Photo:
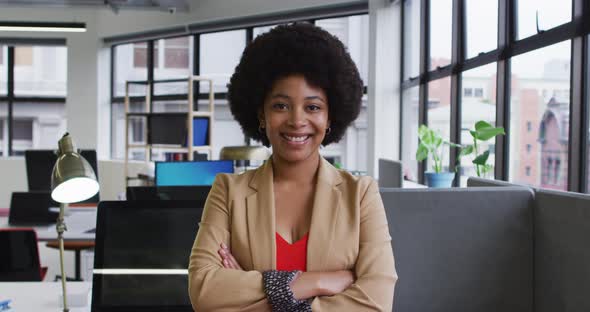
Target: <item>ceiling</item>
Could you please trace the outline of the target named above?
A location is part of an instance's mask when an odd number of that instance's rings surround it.
[[[102,8],[108,8],[116,13],[120,10],[141,10],[164,11],[171,13],[180,12],[186,12],[190,9],[187,0],[0,0],[0,6],[23,7],[50,7],[73,8],[85,7]]]

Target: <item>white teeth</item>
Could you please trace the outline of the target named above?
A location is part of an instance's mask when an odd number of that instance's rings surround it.
[[[283,136],[290,141],[301,142],[306,140],[309,136],[294,137],[285,135]]]

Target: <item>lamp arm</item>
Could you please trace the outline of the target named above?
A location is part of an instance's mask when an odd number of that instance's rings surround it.
[[[64,246],[63,233],[68,230],[64,220],[64,212],[67,204],[63,203],[60,203],[60,208],[58,217],[56,225],[56,229],[58,234],[59,248],[60,263],[61,277],[62,288],[63,294],[63,312],[69,312],[67,304],[66,279],[64,267]]]

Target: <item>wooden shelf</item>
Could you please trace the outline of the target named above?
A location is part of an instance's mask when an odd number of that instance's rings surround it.
[[[197,76],[189,76],[191,77],[180,79],[174,79],[154,80],[153,82],[141,81],[126,81],[125,106],[125,173],[126,181],[130,180],[128,176],[129,149],[145,149],[145,162],[150,162],[153,150],[187,153],[188,160],[192,160],[194,156],[194,151],[207,152],[209,159],[211,159],[213,150],[212,135],[214,108],[213,79]],[[132,144],[129,142],[130,134],[130,119],[134,117],[141,117],[148,118],[152,116],[186,117],[186,123],[179,125],[187,128],[187,142],[193,143],[194,127],[194,122],[195,118],[208,118],[207,136],[206,141],[209,145],[189,146],[183,146],[179,144]],[[151,84],[164,83],[179,83],[184,82],[188,84],[187,97],[187,112],[151,112],[152,100],[148,90],[151,90]],[[208,110],[202,111],[193,111],[196,98],[194,92],[194,83],[207,82],[209,86],[208,99]],[[146,93],[144,99],[144,112],[130,112],[130,104],[132,100],[136,100],[142,97],[135,95],[129,95],[130,85],[145,85]],[[143,127],[145,135],[148,135],[147,121]]]

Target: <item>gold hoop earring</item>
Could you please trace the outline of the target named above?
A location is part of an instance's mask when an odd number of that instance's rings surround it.
[[[331,131],[331,127],[328,127],[326,130],[326,135],[330,133]]]

